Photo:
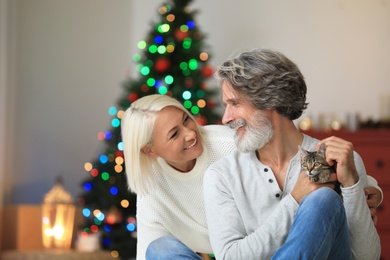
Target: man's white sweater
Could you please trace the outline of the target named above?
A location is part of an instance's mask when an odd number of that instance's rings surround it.
[[[292,224],[299,205],[290,193],[293,189],[301,171],[299,151],[291,160],[286,175],[284,186],[281,191],[272,170],[272,169],[258,160],[255,152],[247,153],[237,151],[211,165],[205,173],[204,182],[205,204],[211,242],[217,259],[270,259],[274,253],[285,241]],[[370,215],[370,211],[367,205],[364,191],[367,181],[366,171],[359,155],[355,152],[355,163],[360,179],[353,187],[341,188],[346,213],[354,259],[379,259],[380,253],[380,247],[379,238]],[[319,140],[304,135],[302,146],[305,150],[313,151]]]

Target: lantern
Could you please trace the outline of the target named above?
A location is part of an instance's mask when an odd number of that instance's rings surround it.
[[[58,178],[55,184],[49,192],[44,196],[42,204],[42,231],[43,245],[45,249],[70,249],[71,245],[75,214],[75,207],[72,196],[64,188],[62,184],[62,179]]]

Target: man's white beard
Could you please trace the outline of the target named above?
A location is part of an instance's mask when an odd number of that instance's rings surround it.
[[[264,114],[262,111],[256,111],[255,115],[253,116],[253,120],[247,121],[243,119],[239,119],[229,124],[232,129],[236,129],[241,126],[245,128],[245,133],[242,134],[245,136],[240,135],[236,133],[234,138],[238,150],[245,153],[255,151],[261,148],[270,141],[273,135],[273,130],[272,125],[268,118]]]

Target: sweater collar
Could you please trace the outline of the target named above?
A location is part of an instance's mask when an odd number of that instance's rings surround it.
[[[198,177],[201,175],[203,175],[206,169],[208,164],[207,161],[208,156],[208,152],[206,147],[204,147],[203,152],[196,160],[195,166],[194,167],[191,171],[187,172],[181,172],[175,169],[168,164],[167,164],[165,160],[160,157],[156,159],[162,169],[162,173],[160,174],[167,174],[173,178],[180,180],[190,180]]]

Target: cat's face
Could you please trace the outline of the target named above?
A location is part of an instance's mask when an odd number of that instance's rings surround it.
[[[300,146],[299,145],[300,154],[301,170],[306,174],[309,176],[315,176],[322,172],[324,169],[328,169],[330,167],[325,158],[325,154],[324,147],[320,147],[319,151],[317,152],[311,152],[304,149]]]

